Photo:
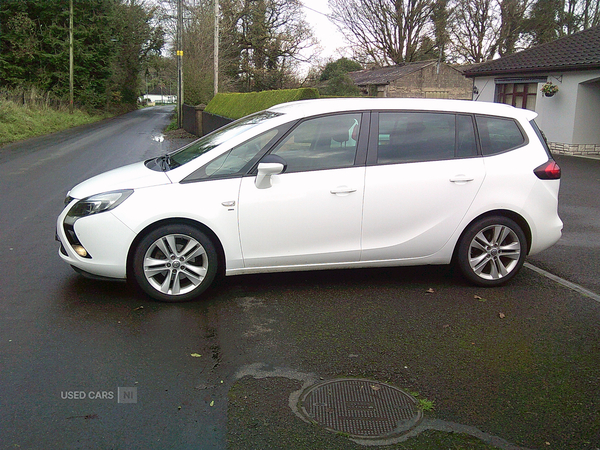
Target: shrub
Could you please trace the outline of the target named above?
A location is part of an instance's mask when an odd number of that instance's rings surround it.
[[[245,93],[219,93],[210,101],[205,110],[206,112],[217,115],[233,119],[238,119],[253,113],[267,109],[278,104],[294,101],[319,98],[319,94],[316,88],[302,88],[301,89],[279,90],[257,92]]]

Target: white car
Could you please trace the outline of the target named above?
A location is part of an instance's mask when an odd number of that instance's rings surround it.
[[[557,213],[560,171],[534,121],[535,112],[498,104],[469,101],[373,98],[312,100],[282,104],[234,122],[170,154],[107,172],[77,185],[69,192],[56,225],[61,258],[81,273],[101,278],[132,279],[151,297],[164,301],[185,301],[196,297],[208,288],[218,274],[231,275],[265,272],[456,263],[466,278],[479,286],[498,286],[516,275],[527,256],[552,246],[561,237],[562,223]]]

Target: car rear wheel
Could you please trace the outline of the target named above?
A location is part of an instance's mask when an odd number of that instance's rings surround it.
[[[462,236],[458,247],[457,262],[460,270],[467,279],[476,285],[490,287],[502,285],[515,276],[523,265],[527,250],[527,244],[525,234],[519,225],[511,219],[500,216],[482,218],[470,225]]]
[[[205,234],[192,226],[171,224],[161,227],[148,233],[139,243],[135,251],[132,268],[134,277],[140,288],[151,297],[159,301],[174,302],[180,302],[194,299],[207,289],[214,279],[217,272],[217,255],[213,243]]]

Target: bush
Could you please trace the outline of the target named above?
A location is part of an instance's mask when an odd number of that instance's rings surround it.
[[[300,88],[302,89],[278,90],[246,93],[219,93],[210,101],[205,110],[206,112],[232,119],[238,119],[253,113],[267,109],[278,104],[294,101],[319,98],[318,90],[313,88]]]

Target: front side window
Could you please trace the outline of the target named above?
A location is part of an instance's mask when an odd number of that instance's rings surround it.
[[[523,145],[525,140],[520,128],[513,119],[484,116],[476,116],[476,122],[480,138],[482,155],[491,155],[501,153]]]
[[[267,111],[263,111],[246,117],[223,127],[203,137],[180,150],[170,155],[169,154],[171,169],[187,163],[223,143],[274,117],[282,114]]]
[[[358,133],[361,121],[361,114],[355,113],[353,114],[342,114],[309,119],[300,123],[271,153],[284,159],[287,164],[286,172],[295,172],[350,167],[354,164],[357,148]]]
[[[457,132],[456,118],[455,114],[421,112],[379,113],[379,129],[377,155],[377,164],[384,164],[421,161],[429,161],[454,158],[457,140],[460,144],[460,153],[470,156],[476,155],[474,132],[473,127],[469,131],[468,117],[460,122],[458,137]]]
[[[215,178],[230,177],[236,175],[243,175],[252,164],[251,163],[259,153],[278,133],[278,129],[272,129],[226,152],[207,164],[200,170],[195,179]]]

